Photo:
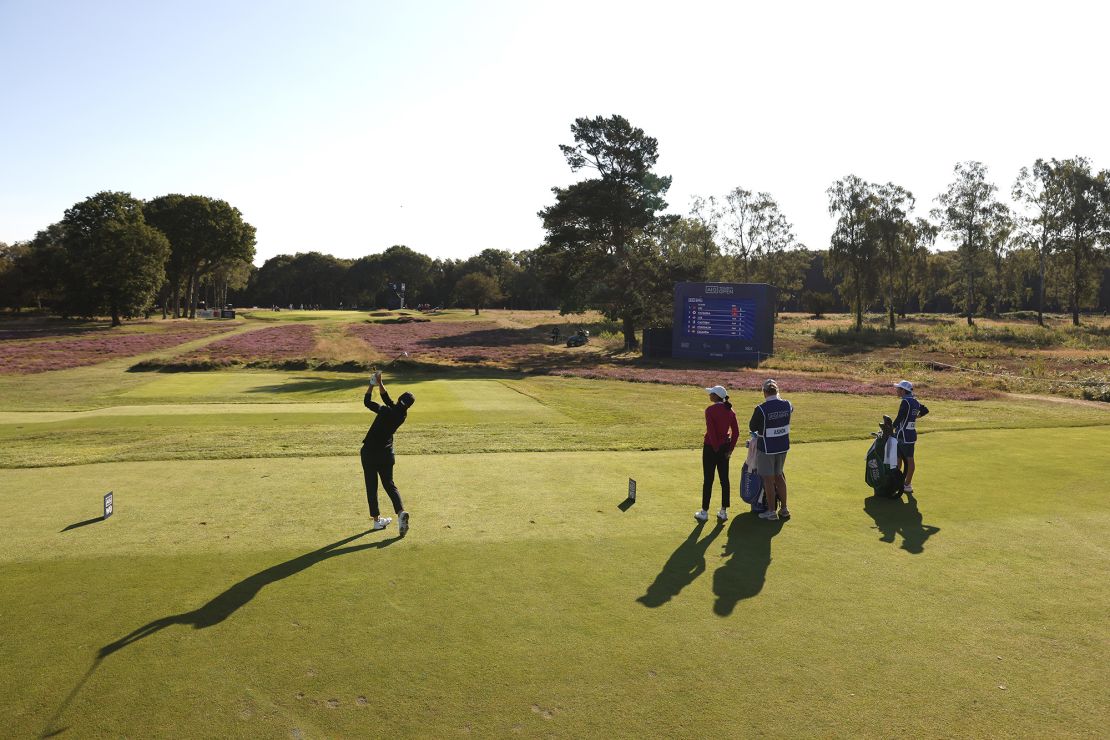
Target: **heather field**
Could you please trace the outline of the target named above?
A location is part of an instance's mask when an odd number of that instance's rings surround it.
[[[793,314],[778,317],[774,354],[757,369],[704,367],[665,359],[648,359],[624,351],[617,325],[596,314],[561,316],[556,312],[484,311],[480,317],[459,309],[432,313],[327,311],[279,312],[247,311],[247,323],[259,330],[183,356],[163,355],[142,364],[142,369],[202,369],[234,364],[295,369],[367,370],[407,352],[409,366],[496,369],[506,371],[682,385],[705,385],[715,377],[741,388],[755,388],[768,372],[787,378],[796,390],[864,395],[885,394],[890,377],[913,377],[937,397],[968,400],[990,398],[1005,392],[1110,401],[1110,319],[1086,316],[1086,325],[1072,328],[1063,317],[1050,316],[1046,328],[1025,319],[981,320],[969,329],[957,316],[910,316],[894,333],[881,328],[882,317],[871,317],[861,334],[850,330],[850,316],[836,315],[820,319]],[[566,348],[563,340],[581,327],[592,332],[586,347]],[[559,328],[561,341],[552,344],[551,329]]]
[[[1105,542],[1110,532],[1110,404],[1073,398],[1063,385],[1022,385],[1020,398],[997,380],[1004,373],[1025,379],[1009,352],[1084,356],[1097,374],[1103,347],[1098,328],[1006,343],[1000,327],[976,339],[944,322],[910,326],[905,346],[863,346],[892,337],[840,337],[846,319],[781,318],[779,354],[759,370],[649,361],[622,352],[615,328],[601,317],[519,312],[386,313],[261,311],[227,324],[196,324],[187,341],[67,369],[0,375],[0,499],[8,523],[0,543],[0,632],[0,714],[6,737],[436,737],[462,735],[549,737],[934,737],[1098,737],[1107,725],[1110,607]],[[793,519],[771,524],[746,513],[735,494],[727,523],[696,524],[705,384],[724,382],[745,422],[764,376],[776,375],[796,409],[787,464]],[[397,479],[413,522],[411,533],[370,532],[358,449],[371,415],[362,405],[367,371],[406,350],[411,356],[385,370],[391,392],[411,391],[418,400],[397,438]],[[875,499],[863,482],[863,457],[879,415],[897,409],[889,382],[903,375],[918,381],[931,413],[920,423],[914,498]],[[104,333],[101,326],[0,323],[1,347],[180,331],[155,320]],[[931,367],[906,358],[947,336],[952,348],[990,347],[990,371],[937,369],[973,361],[937,343]],[[712,693],[755,694],[770,687],[750,711],[722,716]],[[595,335],[585,349],[551,345],[546,334],[557,323],[565,336],[583,325]],[[111,489],[117,509],[109,520],[100,517],[101,496]],[[624,500],[630,476],[639,482],[636,502]]]
[[[165,350],[202,338],[227,332],[235,327],[232,323],[205,323],[182,321],[161,322],[147,321],[116,329],[97,324],[48,327],[31,322],[24,328],[11,328],[0,331],[0,374],[21,374],[38,373],[97,364],[110,360]]]
[[[218,340],[187,354],[182,358],[186,361],[193,359],[205,359],[228,363],[236,361],[244,363],[261,360],[281,360],[311,356],[315,346],[315,330],[311,325],[297,324],[268,327]]]

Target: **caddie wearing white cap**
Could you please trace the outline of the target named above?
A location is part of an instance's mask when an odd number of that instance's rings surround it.
[[[901,400],[898,412],[894,422],[894,428],[898,445],[898,455],[899,467],[904,473],[903,493],[913,494],[913,489],[911,483],[915,468],[914,454],[917,437],[916,428],[916,421],[928,413],[928,409],[917,400],[913,393],[913,384],[905,379],[893,384]]]
[[[703,523],[707,520],[715,472],[720,479],[722,494],[722,506],[717,515],[718,521],[724,523],[727,519],[730,500],[729,459],[739,439],[739,427],[725,388],[719,385],[704,389],[709,393],[710,404],[705,411],[706,431],[703,442],[703,484],[701,509],[693,515],[697,521]]]

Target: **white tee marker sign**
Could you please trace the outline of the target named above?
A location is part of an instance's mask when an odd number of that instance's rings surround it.
[[[628,500],[632,501],[636,501],[637,486],[637,482],[633,479],[629,477],[628,486],[628,492],[627,496]]]
[[[103,518],[106,519],[112,515],[114,510],[114,500],[113,493],[111,491],[104,495],[103,503],[104,509]]]

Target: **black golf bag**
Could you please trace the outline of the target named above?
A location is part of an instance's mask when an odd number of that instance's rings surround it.
[[[893,424],[888,416],[884,416],[879,433],[873,433],[873,441],[866,455],[865,481],[874,491],[877,496],[891,498],[901,498],[903,491],[904,475],[898,468],[896,447],[897,443],[893,431]],[[889,464],[893,457],[893,465]]]

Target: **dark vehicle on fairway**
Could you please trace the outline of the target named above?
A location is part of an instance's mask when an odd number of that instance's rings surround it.
[[[566,347],[579,347],[585,345],[589,340],[589,334],[588,330],[580,330],[566,340]]]

